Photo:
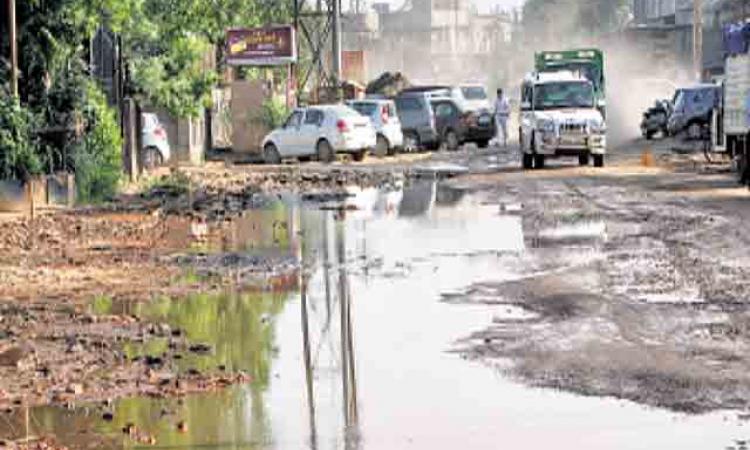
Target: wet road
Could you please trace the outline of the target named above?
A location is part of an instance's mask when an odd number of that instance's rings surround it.
[[[136,304],[105,304],[105,313],[131,311],[185,330],[191,340],[209,343],[214,350],[210,356],[188,356],[178,363],[183,370],[223,366],[248,372],[253,382],[220,393],[191,396],[183,400],[127,399],[117,403],[114,422],[100,422],[96,409],[71,411],[43,407],[32,411],[32,435],[50,431],[75,448],[87,448],[92,442],[91,428],[107,438],[95,441],[97,449],[141,446],[119,431],[128,422],[155,438],[160,448],[293,449],[418,449],[577,448],[582,449],[727,448],[750,435],[736,411],[689,415],[608,397],[582,396],[568,391],[531,387],[513,375],[514,354],[500,352],[493,358],[476,357],[472,345],[488,337],[504,342],[495,332],[498,324],[517,326],[542,349],[549,343],[542,338],[572,337],[584,326],[609,326],[600,321],[565,322],[565,310],[558,310],[554,323],[568,326],[554,335],[540,318],[550,313],[547,309],[507,298],[524,281],[560,275],[576,286],[576,297],[593,284],[601,291],[612,247],[631,248],[621,240],[634,233],[631,219],[603,214],[600,207],[586,207],[595,192],[619,193],[624,181],[578,181],[526,179],[511,170],[509,180],[476,193],[455,187],[465,183],[419,182],[394,191],[356,190],[347,202],[357,208],[331,210],[292,199],[276,203],[267,211],[246,213],[212,250],[282,254],[298,260],[303,268],[293,286],[273,292],[235,288],[221,295],[201,295]],[[625,291],[631,298],[667,302],[683,285],[664,290],[633,279],[612,284],[644,289]],[[458,162],[479,171],[493,172],[513,157],[490,155]],[[0,435],[22,435],[25,428],[22,416],[0,419]],[[130,352],[160,354],[167,342],[156,343],[150,348],[130,348]],[[269,224],[283,224],[284,233],[268,232]],[[580,196],[582,184],[589,196]],[[618,204],[604,204],[618,211]]]

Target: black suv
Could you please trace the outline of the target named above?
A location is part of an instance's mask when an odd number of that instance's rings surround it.
[[[432,98],[430,101],[435,119],[435,127],[440,143],[450,150],[457,150],[463,143],[476,143],[479,148],[487,148],[490,141],[495,137],[497,130],[492,115],[489,111],[465,111],[453,100],[449,98]]]

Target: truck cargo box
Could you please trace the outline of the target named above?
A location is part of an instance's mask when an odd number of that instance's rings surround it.
[[[724,121],[724,127],[726,135],[746,135],[750,130],[750,118],[748,114],[750,87],[750,55],[746,54],[740,54],[728,55],[725,61]]]

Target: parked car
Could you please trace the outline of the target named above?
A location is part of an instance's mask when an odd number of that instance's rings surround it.
[[[648,108],[643,114],[641,125],[641,132],[644,138],[651,140],[655,134],[660,133],[664,136],[668,136],[668,120],[672,110],[672,103],[668,100],[657,100],[652,107]]]
[[[150,170],[160,166],[168,162],[171,156],[171,150],[166,131],[162,125],[157,115],[153,113],[142,113],[142,146],[143,150],[142,157],[142,162],[145,169]]]
[[[466,105],[460,104],[451,98],[433,98],[431,104],[435,119],[435,128],[439,137],[439,142],[449,150],[457,150],[460,145],[468,142],[475,143],[481,148],[486,148],[491,140],[496,134],[496,126],[490,111],[476,111],[467,109]]]
[[[491,107],[490,101],[488,95],[484,86],[477,84],[462,84],[451,89],[451,95],[466,111],[488,111]]]
[[[321,105],[295,109],[290,115],[282,127],[274,130],[265,137],[262,143],[264,161],[271,164],[279,164],[282,158],[294,158],[316,157],[319,161],[327,163],[334,161],[336,153],[350,153],[357,162],[365,158],[366,152],[376,146],[376,132],[369,119],[346,105]]]
[[[382,156],[395,154],[396,149],[403,147],[403,134],[400,121],[398,116],[395,101],[384,99],[366,99],[364,100],[356,100],[348,102],[348,105],[364,116],[369,118],[376,131],[376,143],[374,151],[376,156]]]
[[[397,109],[397,113],[402,126],[404,141],[404,147],[408,149],[431,148],[436,148],[439,144],[439,136],[435,126],[435,117],[429,100],[437,95],[432,91],[404,90],[396,97],[395,101]]]
[[[670,135],[676,135],[685,132],[689,139],[699,139],[703,136],[705,127],[710,127],[712,119],[712,112],[719,106],[721,99],[721,86],[710,84],[700,84],[691,87],[678,89],[675,93],[673,100],[673,110],[668,122],[668,131]]]

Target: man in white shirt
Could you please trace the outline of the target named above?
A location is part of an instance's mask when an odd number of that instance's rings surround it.
[[[500,141],[500,133],[502,133],[502,139],[503,147],[507,148],[508,132],[507,123],[509,119],[511,111],[508,100],[504,96],[502,89],[497,89],[497,98],[495,104],[495,118],[498,136],[497,135],[498,144]]]

